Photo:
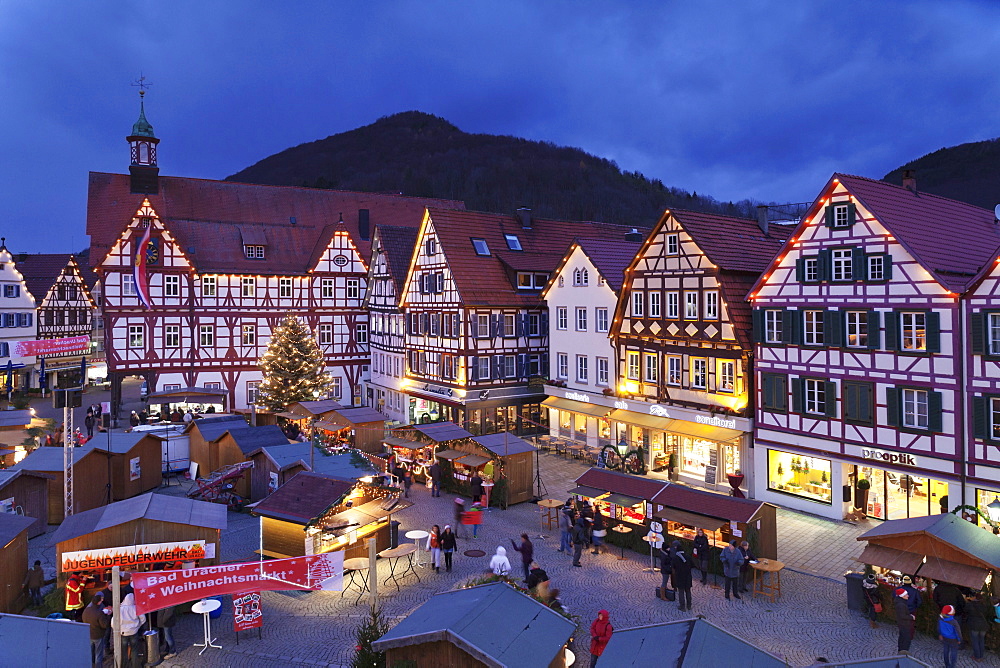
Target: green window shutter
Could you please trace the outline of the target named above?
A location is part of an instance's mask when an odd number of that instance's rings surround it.
[[[792,309],[787,309],[782,312],[782,338],[784,343],[789,344],[798,345],[801,341],[800,334],[801,330],[800,321],[800,315],[799,311]]]
[[[805,278],[805,267],[804,269],[805,259],[803,258],[796,259],[795,270],[796,281],[800,283],[804,282]]]
[[[971,350],[973,354],[986,354],[986,326],[987,314],[978,311],[972,313],[970,317]]]
[[[899,427],[901,423],[899,393],[899,389],[889,386],[886,390],[886,421],[889,426]]]
[[[881,333],[880,329],[881,325],[880,312],[872,309],[867,313],[868,339],[868,348],[874,350],[880,348],[881,342]]]
[[[825,415],[828,417],[837,417],[837,387],[835,382],[826,382],[824,395],[825,397]]]
[[[989,416],[989,398],[984,396],[973,396],[972,401],[973,429],[975,437],[980,439],[989,440],[990,435],[989,432],[990,423]]]
[[[940,313],[931,311],[927,313],[926,320],[926,330],[925,335],[927,352],[932,353],[938,353],[941,351],[940,340]]]
[[[853,226],[856,221],[856,206],[854,202],[848,202],[848,213],[847,218],[849,226]]]
[[[886,313],[885,323],[885,337],[884,348],[887,350],[899,350],[899,312],[890,311]]]
[[[852,278],[856,281],[863,281],[867,279],[867,255],[862,246],[852,247]]]
[[[826,347],[831,348],[841,347],[845,338],[842,336],[843,328],[844,313],[833,309],[824,311],[824,339]]]
[[[753,342],[763,344],[765,343],[763,323],[764,317],[764,311],[758,308],[752,309],[752,332]]]
[[[795,413],[804,414],[804,379],[800,377],[791,378],[792,392],[792,409]]]
[[[824,223],[827,228],[832,228],[834,221],[834,205],[830,205],[826,207],[825,214],[825,221]]]
[[[873,418],[873,386],[869,383],[859,383],[857,386],[857,396],[858,420],[871,423]]]
[[[856,383],[844,382],[842,386],[843,390],[843,419],[858,419],[858,391],[859,385]]]
[[[943,412],[942,405],[943,394],[939,392],[928,392],[928,429],[932,432],[942,432],[942,421]]]
[[[892,279],[892,258],[891,254],[883,254],[883,272],[884,280],[888,281]]]
[[[775,406],[776,410],[787,411],[788,407],[788,375],[777,375],[773,377],[774,379],[774,388],[773,395],[775,402]]]
[[[762,397],[763,409],[768,410],[774,408],[773,397],[774,393],[775,377],[770,374],[763,373],[761,377]]]
[[[822,249],[817,255],[817,276],[820,281],[829,281],[831,274],[830,249]]]

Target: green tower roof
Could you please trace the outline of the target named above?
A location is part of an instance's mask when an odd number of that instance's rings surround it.
[[[139,136],[155,138],[153,127],[147,120],[144,113],[144,107],[142,98],[140,98],[140,112],[139,117],[133,126],[131,136]]]

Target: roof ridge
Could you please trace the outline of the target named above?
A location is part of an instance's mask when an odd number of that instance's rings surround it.
[[[924,197],[937,199],[948,203],[952,203],[982,211],[989,211],[991,210],[959,200],[935,194],[928,191],[912,190],[903,186],[888,182],[883,180],[862,176],[835,172],[833,178],[838,179],[846,178],[855,179],[898,190],[903,192],[910,193],[918,197]]]

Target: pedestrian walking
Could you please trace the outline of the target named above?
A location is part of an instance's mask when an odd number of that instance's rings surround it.
[[[507,576],[511,569],[510,563],[506,555],[506,550],[503,546],[498,546],[496,553],[491,559],[489,566],[492,572],[497,575],[503,576]]]
[[[599,658],[602,654],[613,633],[613,627],[609,620],[609,612],[606,610],[600,610],[596,618],[592,623],[590,627],[591,643],[590,647],[591,659],[590,664],[591,668],[595,667]]]
[[[559,511],[558,521],[561,534],[561,538],[559,552],[572,552],[572,532],[575,520],[573,513],[572,505],[568,503]]]
[[[979,592],[967,607],[967,626],[969,638],[975,661],[983,661],[985,648],[985,637],[991,626],[996,614],[994,607],[985,600],[983,594]]]
[[[436,573],[440,573],[440,559],[441,555],[440,534],[441,531],[439,525],[434,524],[432,527],[427,539],[426,548],[431,553],[432,563]]]
[[[110,616],[105,613],[105,607],[103,601],[103,594],[99,592],[94,595],[89,605],[83,610],[82,621],[90,627],[90,642],[92,666],[96,668],[103,668],[106,645],[106,636],[110,623]]]
[[[75,573],[68,578],[65,590],[65,607],[68,618],[74,621],[80,621],[84,605],[82,599],[83,585],[79,577]]]
[[[478,500],[471,505],[469,513],[477,513],[474,515],[470,515],[468,520],[472,527],[472,537],[476,538],[478,534],[478,529],[482,522],[483,517],[482,513],[484,509],[482,505]]]
[[[521,557],[524,574],[524,580],[527,582],[533,559],[533,545],[526,533],[522,533],[520,547],[513,538],[511,541],[514,549],[520,553]]]
[[[734,539],[722,552],[720,556],[720,561],[723,567],[723,572],[725,579],[725,595],[726,599],[730,599],[730,592],[737,599],[741,599],[738,587],[740,568],[744,562],[742,554],[737,548],[737,543]]]
[[[453,505],[453,510],[456,538],[466,537],[461,534],[464,533],[462,528],[463,526],[462,522],[465,509],[465,501],[461,498],[455,498]]]
[[[129,420],[131,427],[136,427],[140,425],[140,421],[137,412],[133,410],[130,415]]]
[[[163,655],[162,659],[168,659],[176,656],[176,643],[173,635],[173,631],[176,624],[176,606],[169,606],[156,612],[157,625],[161,632],[161,644],[165,645],[166,650]]]
[[[756,557],[750,548],[749,542],[745,540],[740,543],[739,549],[744,560],[740,568],[739,582],[738,582],[740,593],[749,592],[747,584],[751,561],[756,561]]]
[[[580,561],[582,553],[586,545],[587,541],[586,521],[581,517],[576,520],[572,535],[572,540],[574,549],[573,556],[573,566],[578,567],[582,567]]]
[[[690,558],[686,555],[680,542],[675,540],[672,544],[673,555],[671,581],[677,597],[679,610],[684,611],[691,611],[692,570],[693,564]]]
[[[431,482],[432,497],[440,497],[441,481],[441,465],[436,461],[429,467],[429,475]]]
[[[84,421],[88,439],[93,438],[93,433],[96,422],[95,418],[92,412],[92,409],[88,409],[88,413]]]
[[[122,666],[126,665],[130,668],[140,668],[141,664],[139,656],[140,646],[139,630],[146,619],[145,614],[137,614],[134,593],[130,591],[123,599],[120,606],[120,630],[123,642]],[[128,660],[127,665],[124,660]]]
[[[667,591],[673,566],[673,554],[670,548],[664,544],[659,550],[660,555],[661,588],[662,596],[665,600]]]
[[[895,590],[894,603],[894,613],[898,629],[898,640],[897,649],[900,654],[908,654],[913,635],[913,623],[915,619],[914,615],[909,611],[909,594],[905,588],[901,587]]]
[[[478,471],[475,471],[470,481],[472,501],[474,502],[481,502],[483,494],[483,480]]]
[[[607,533],[607,528],[606,519],[600,508],[596,508],[594,515],[591,534],[592,542],[592,554],[596,555],[599,554],[604,546],[604,538]]]
[[[41,565],[41,561],[36,560],[32,568],[28,570],[25,578],[24,585],[28,592],[30,600],[32,606],[39,607],[42,603],[42,599],[40,591],[41,587],[44,586],[45,578],[44,570]]]
[[[707,584],[708,567],[710,559],[710,548],[707,536],[705,534],[703,529],[698,528],[693,543],[693,556],[701,573],[701,582],[703,585]]]
[[[452,567],[452,557],[457,545],[456,536],[453,532],[450,525],[445,526],[440,538],[440,546],[444,556],[446,571],[451,573]]]
[[[904,575],[902,579],[902,588],[906,589],[908,596],[907,600],[909,609],[911,614],[915,614],[922,602],[922,594],[916,587],[912,579],[909,575]]]
[[[410,489],[412,485],[413,480],[412,476],[412,472],[409,466],[405,465],[404,464],[402,472],[404,493],[405,498],[409,498],[410,493]]]
[[[958,649],[962,641],[962,635],[959,622],[955,619],[956,609],[951,605],[944,605],[939,616],[938,626],[939,639],[942,643],[945,668],[956,668]]]
[[[863,592],[867,605],[867,614],[869,618],[871,628],[876,628],[876,622],[877,614],[881,611],[882,605],[877,582],[875,575],[870,573],[866,577],[862,584]]]
[[[551,588],[548,593],[547,599],[547,603],[550,608],[558,612],[566,612],[566,608],[559,597],[561,592],[558,588]]]

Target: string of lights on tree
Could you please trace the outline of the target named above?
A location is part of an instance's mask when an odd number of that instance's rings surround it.
[[[287,313],[284,319],[274,332],[259,365],[263,373],[263,379],[258,387],[257,404],[269,410],[277,412],[284,411],[289,404],[299,401],[309,401],[327,395],[333,384],[332,378],[325,371],[326,362],[324,354],[312,332],[298,317]]]

